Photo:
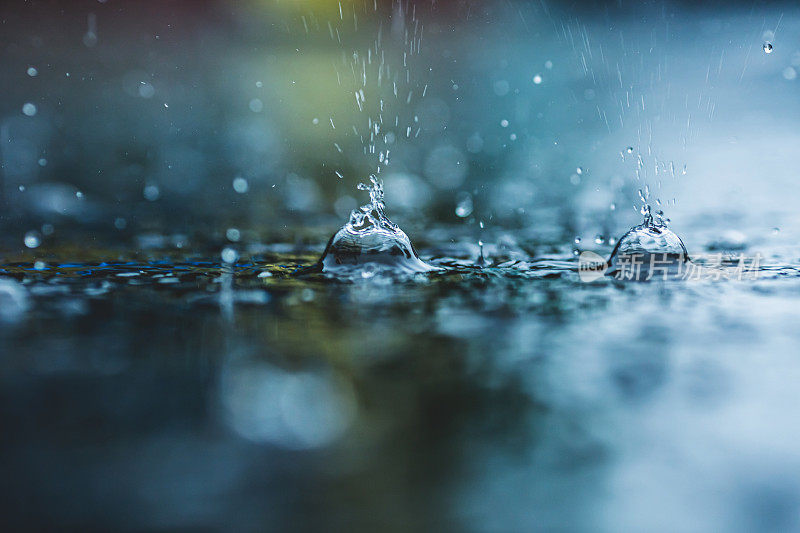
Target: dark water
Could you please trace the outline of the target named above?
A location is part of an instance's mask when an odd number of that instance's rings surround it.
[[[36,250],[37,264],[26,254],[0,265],[0,413],[3,523],[11,529],[247,530],[326,529],[370,531],[376,528],[485,531],[562,530],[786,530],[800,527],[800,456],[797,452],[796,392],[800,276],[789,261],[763,265],[758,280],[621,282],[608,277],[592,283],[580,282],[571,247],[543,243],[515,249],[486,245],[488,268],[475,267],[477,246],[444,242],[421,249],[422,256],[449,270],[392,279],[382,274],[335,279],[320,274],[300,277],[292,274],[317,259],[318,250],[290,245],[261,246],[255,254],[243,250],[235,265],[221,263],[217,256],[155,250],[133,254],[116,251]],[[92,260],[68,262],[56,259],[82,255]]]

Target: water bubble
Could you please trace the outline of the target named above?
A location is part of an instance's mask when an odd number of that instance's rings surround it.
[[[38,231],[32,230],[26,233],[24,239],[24,243],[27,248],[33,249],[39,247],[41,243],[41,236]]]
[[[18,189],[20,192],[24,192],[26,189],[24,185],[20,185],[19,184]]]
[[[603,235],[598,234],[598,235],[595,236],[595,243],[599,245],[604,243],[605,241],[605,239]]]
[[[125,229],[127,227],[127,223],[126,219],[121,217],[117,217],[114,221],[114,225],[116,229],[121,230]]]
[[[615,203],[611,203],[609,206],[609,209],[612,211],[616,210],[616,205]]]
[[[259,81],[257,81],[256,84],[255,84],[257,88],[262,88],[263,86],[263,82]]]
[[[538,85],[542,83],[543,79],[541,75],[539,74],[537,74],[533,76],[533,83],[536,85]]]
[[[160,195],[160,191],[158,185],[151,183],[145,186],[143,192],[144,198],[150,201],[154,201],[158,199]]]
[[[578,175],[582,175],[584,173],[584,169],[582,167],[578,167],[576,168],[576,172]]]
[[[784,69],[782,73],[784,79],[791,81],[796,79],[797,75],[796,71],[793,67],[789,66]]]
[[[226,232],[226,238],[232,242],[237,242],[240,240],[241,236],[240,230],[236,228],[229,228]]]
[[[53,234],[55,230],[54,226],[51,224],[43,224],[41,228],[41,231],[43,235],[48,236]]]
[[[249,103],[248,105],[250,110],[255,113],[260,113],[263,109],[263,102],[258,98],[253,98]]]
[[[517,135],[514,133],[513,133],[509,135],[509,139],[512,141],[515,141],[517,139]]]
[[[549,70],[553,68],[553,63],[551,60],[547,60],[544,64],[545,68]]]
[[[244,194],[248,192],[249,188],[249,184],[247,180],[240,176],[234,178],[232,185],[234,190],[234,191],[240,194]]]
[[[580,244],[582,240],[581,237],[577,236],[574,238],[574,242],[576,245]]]
[[[23,114],[27,116],[32,117],[36,115],[37,111],[37,107],[35,104],[28,102],[23,105],[22,110]]]
[[[47,267],[46,263],[43,261],[38,260],[34,262],[34,270],[41,271],[41,270],[45,270]]]
[[[570,177],[570,181],[572,185],[579,185],[581,181],[581,179],[579,175],[573,173]]]
[[[457,202],[455,210],[456,215],[462,218],[469,216],[473,211],[474,205],[472,196],[468,193],[461,193],[457,198]]]
[[[238,260],[239,256],[238,252],[234,248],[227,247],[222,250],[221,255],[222,261],[227,264],[233,264]]]
[[[772,230],[773,235],[776,235],[780,233],[780,228],[778,227],[774,227]]]
[[[768,41],[764,43],[762,49],[763,47],[764,52],[768,54],[772,53],[773,49],[773,45]]]
[[[509,123],[509,121],[505,119],[504,119],[500,121],[500,123],[501,127],[505,128],[508,127]]]
[[[38,161],[38,165],[41,167],[45,167],[46,166],[48,162],[46,158],[40,158]]]
[[[634,150],[633,147],[629,146],[628,146],[625,151],[629,154],[632,154]]]
[[[32,66],[27,69],[27,74],[31,77],[36,77],[38,74],[38,70],[34,67]]]

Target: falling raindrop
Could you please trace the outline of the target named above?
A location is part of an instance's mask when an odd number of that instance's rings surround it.
[[[238,260],[239,256],[238,252],[234,248],[227,247],[222,250],[221,255],[222,261],[227,264],[233,264]]]
[[[473,212],[474,206],[472,196],[468,193],[462,193],[457,199],[457,204],[455,210],[456,215],[459,217],[464,218],[468,216]]]
[[[232,185],[234,190],[234,191],[240,194],[244,194],[248,192],[249,188],[249,184],[247,180],[240,176],[234,178]]]
[[[160,195],[159,187],[155,184],[150,183],[146,185],[143,191],[143,196],[149,201],[154,201],[158,199]]]
[[[41,243],[41,237],[38,231],[33,230],[26,233],[24,239],[24,243],[26,247],[33,249],[39,247]]]
[[[232,242],[237,242],[240,240],[241,236],[240,230],[236,228],[229,228],[226,232],[226,238]]]

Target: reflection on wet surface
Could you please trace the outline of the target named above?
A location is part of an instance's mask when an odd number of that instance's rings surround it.
[[[800,435],[792,410],[800,364],[795,355],[800,277],[793,264],[765,263],[757,280],[625,282],[606,276],[589,284],[581,282],[572,250],[542,245],[524,259],[521,252],[489,248],[489,268],[477,268],[473,247],[446,244],[421,250],[424,259],[447,270],[394,277],[381,274],[335,278],[326,274],[296,275],[299,267],[314,263],[320,254],[280,245],[257,254],[239,253],[234,265],[214,257],[152,252],[124,258],[117,252],[87,252],[88,262],[59,262],[59,250],[12,258],[0,265],[0,387],[3,472],[18,483],[4,492],[6,521],[13,527],[188,528],[276,529],[290,521],[300,527],[369,530],[390,522],[396,528],[503,530],[549,529],[704,529],[722,524],[728,530],[796,528],[799,483],[800,466],[794,444]]]

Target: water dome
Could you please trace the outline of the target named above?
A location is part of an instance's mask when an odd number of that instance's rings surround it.
[[[318,264],[324,272],[332,272],[362,268],[383,268],[406,273],[426,272],[438,269],[421,261],[410,240],[400,227],[387,218],[385,213],[384,194],[381,182],[374,176],[370,176],[371,185],[359,184],[359,189],[369,191],[370,202],[351,212],[350,219],[330,240]]]
[[[644,219],[642,223],[632,228],[620,238],[609,259],[607,274],[639,279],[648,279],[656,273],[652,272],[658,267],[660,273],[677,273],[684,264],[690,261],[686,248],[680,237],[668,227],[669,220],[660,211],[653,213],[650,206],[646,204],[643,209]]]

